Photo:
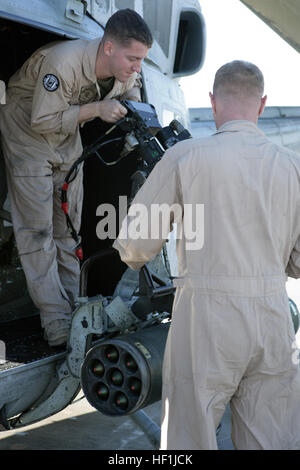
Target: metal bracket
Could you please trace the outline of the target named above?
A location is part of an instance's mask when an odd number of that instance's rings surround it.
[[[107,329],[107,315],[105,312],[104,305],[106,302],[106,298],[99,296],[86,301],[85,297],[77,299],[80,301],[82,300],[82,304],[77,308],[73,314],[72,323],[68,344],[70,349],[66,359],[67,366],[73,376],[79,379],[80,375],[80,369],[86,353],[88,336],[92,334],[102,335]]]
[[[138,322],[138,320],[132,313],[130,309],[123,301],[118,295],[105,309],[107,314],[111,320],[122,332],[134,324]]]
[[[80,385],[79,380],[69,375],[60,381],[53,393],[43,402],[35,408],[33,408],[23,413],[15,419],[10,420],[14,429],[30,424],[53,415],[66,407],[74,398],[80,390]]]
[[[140,282],[141,290],[140,294],[144,294],[151,299],[171,294],[177,289],[172,285],[168,284],[157,275],[151,271],[145,264],[140,271]],[[154,284],[155,281],[161,287],[156,287]]]
[[[83,0],[68,0],[67,5],[66,4],[65,16],[75,22],[80,24],[83,20],[87,10],[87,2]]]

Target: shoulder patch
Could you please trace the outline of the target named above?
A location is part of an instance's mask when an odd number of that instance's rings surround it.
[[[43,85],[46,90],[51,92],[57,90],[59,86],[59,79],[53,74],[46,74],[43,79]]]

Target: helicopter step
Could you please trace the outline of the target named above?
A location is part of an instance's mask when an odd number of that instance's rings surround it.
[[[0,430],[7,429],[11,429],[21,424],[18,424],[19,415],[26,410],[36,407],[50,396],[57,387],[60,380],[59,374],[57,373],[67,354],[65,348],[50,348],[48,344],[43,338],[43,334],[38,316],[34,317],[26,318],[0,324],[0,340],[2,345],[4,345],[5,357],[1,357],[0,366]]]
[[[44,339],[38,316],[33,316],[35,317],[21,319],[3,323],[0,326],[0,340],[2,343],[5,356],[0,358],[0,378],[3,372],[9,369],[26,365],[42,359],[57,355],[65,349],[64,347],[51,348]]]

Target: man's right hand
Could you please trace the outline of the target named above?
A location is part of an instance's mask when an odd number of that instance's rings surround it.
[[[78,118],[78,124],[91,120],[97,117],[101,118],[104,122],[112,123],[116,122],[127,114],[127,109],[118,101],[114,99],[106,99],[108,100],[99,101],[86,104],[80,106]]]
[[[103,121],[111,123],[117,122],[120,119],[124,117],[127,113],[127,109],[123,106],[122,106],[120,102],[114,99],[109,99],[107,100],[100,101],[96,104],[98,104],[98,117],[100,117]]]

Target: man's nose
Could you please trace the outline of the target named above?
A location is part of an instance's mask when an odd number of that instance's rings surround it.
[[[137,63],[133,66],[133,71],[139,73],[141,70],[141,64],[142,66],[141,62]]]

